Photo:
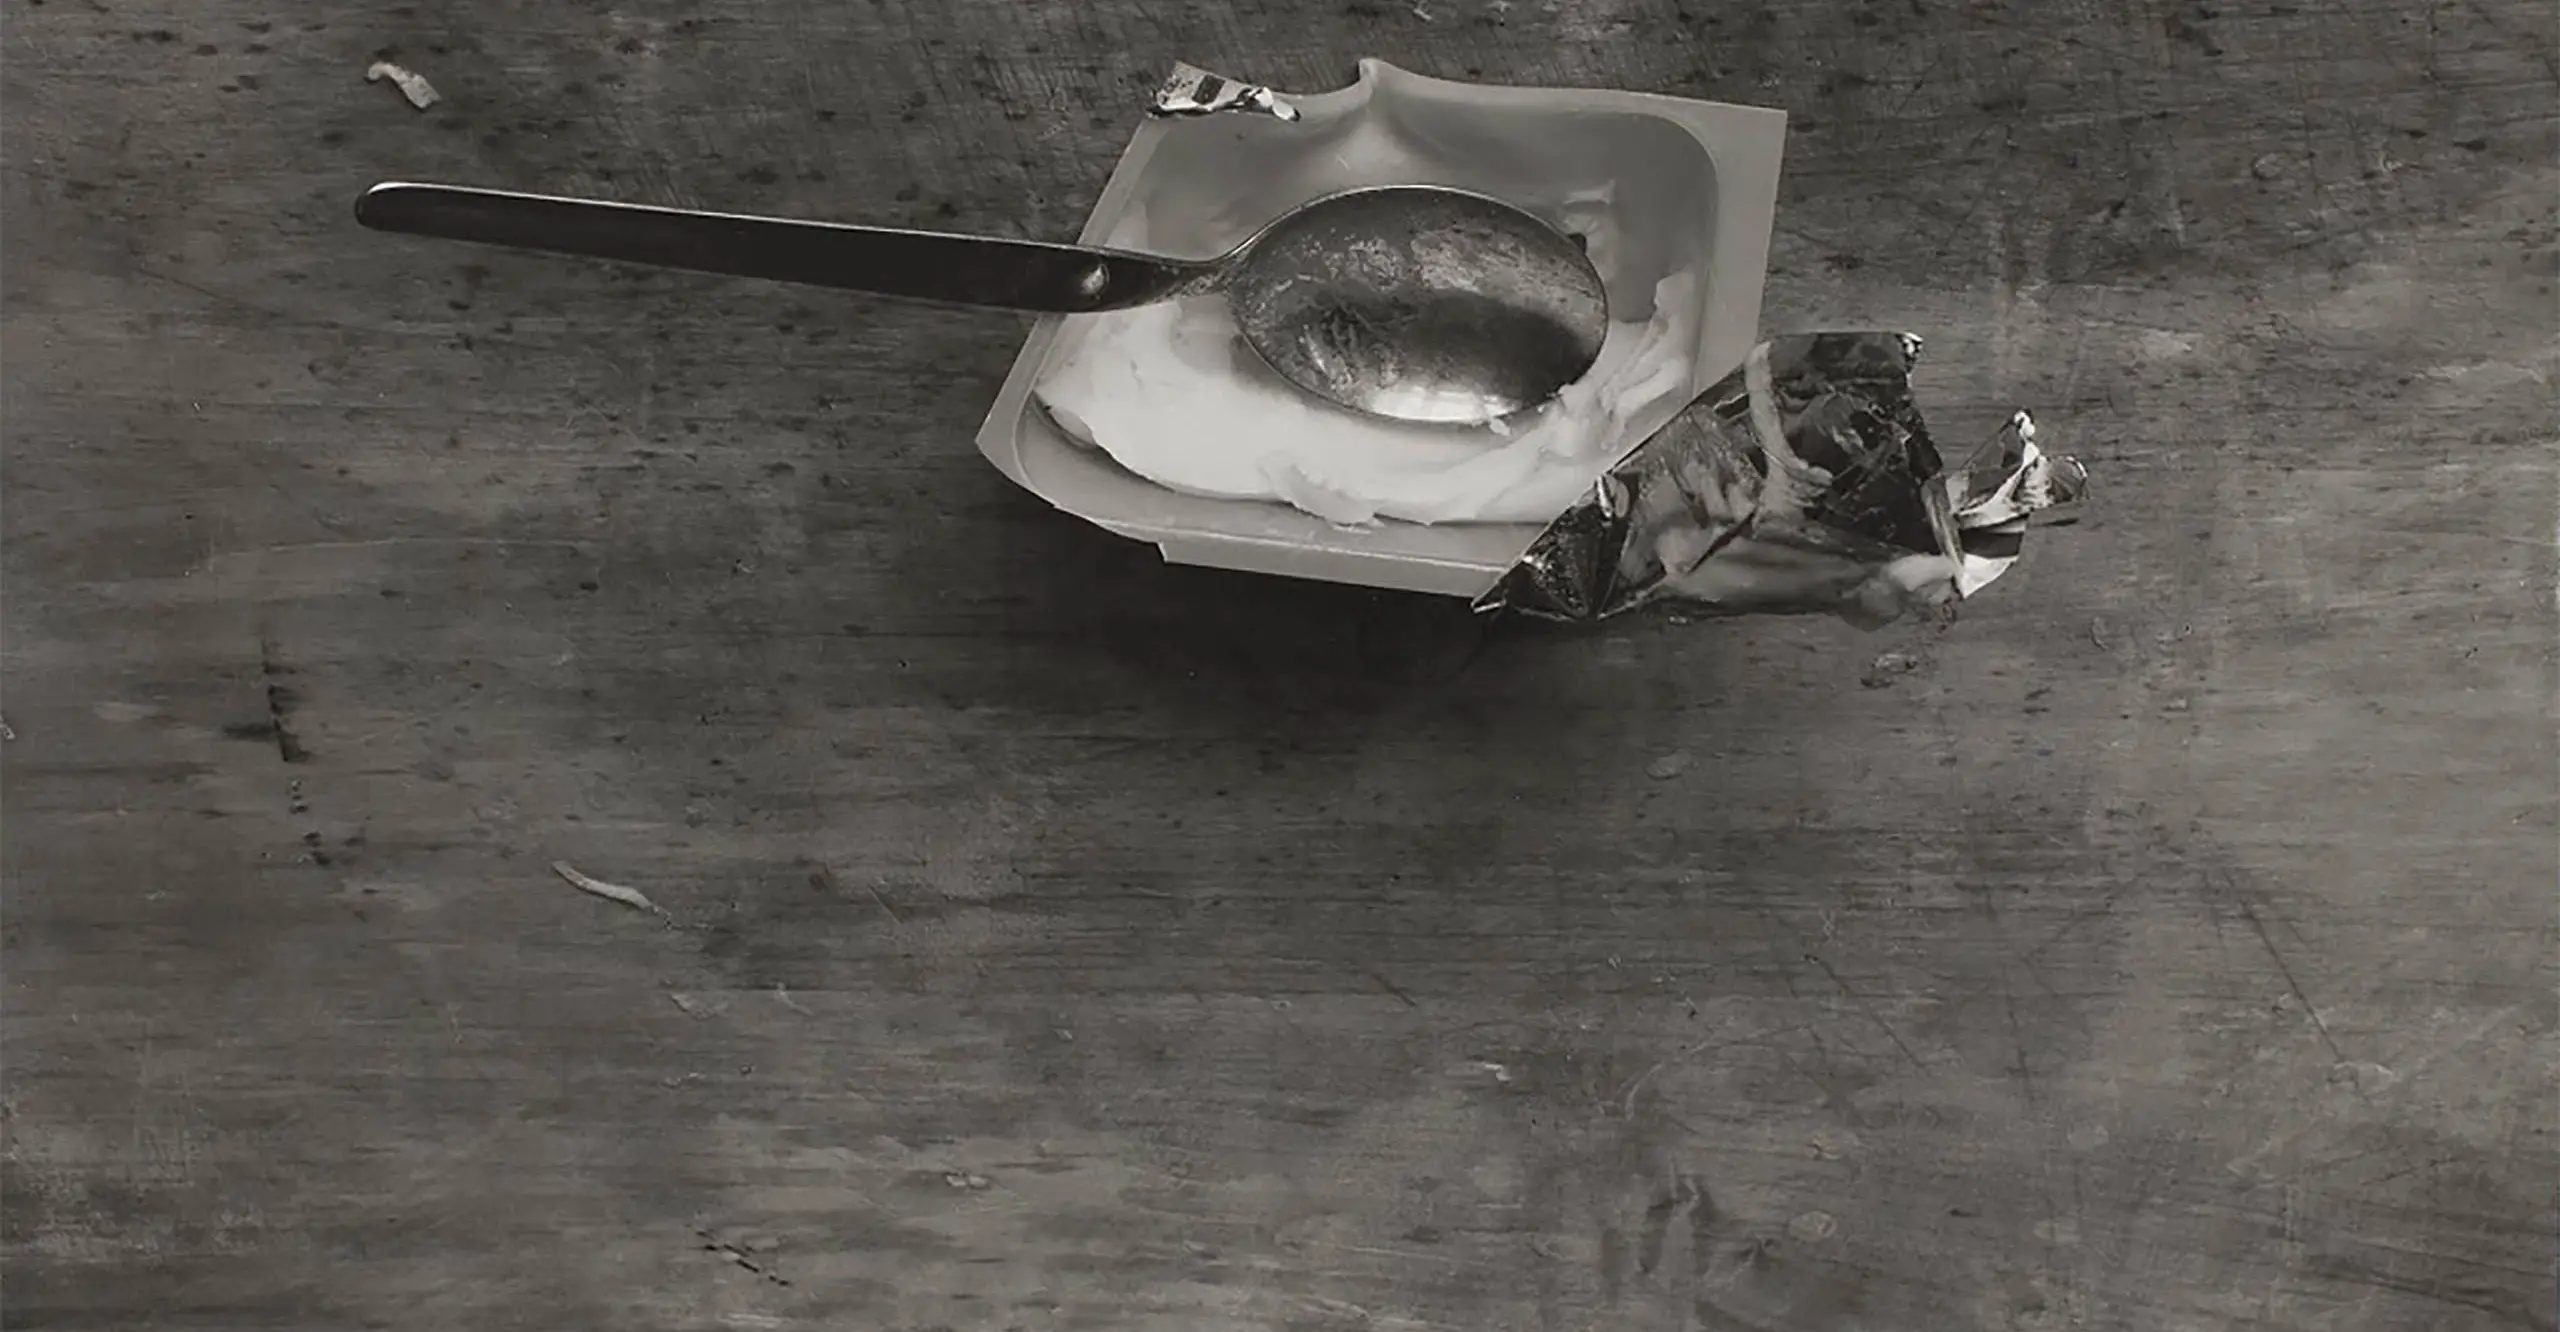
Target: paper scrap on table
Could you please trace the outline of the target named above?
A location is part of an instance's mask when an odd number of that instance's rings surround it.
[[[1913,611],[1943,609],[1978,592],[2015,564],[2032,514],[2076,501],[2087,485],[2085,468],[2037,448],[2033,418],[2021,410],[1963,467],[1945,468],[1913,401],[1909,376],[1922,342],[1910,334],[1866,331],[1788,336],[1762,344],[1736,369],[1611,468],[1574,506],[1555,519],[1475,607],[1583,623],[1657,606],[1715,615],[1833,613],[1869,629]]]
[[[699,1019],[706,1019],[725,1011],[726,1004],[712,1004],[685,992],[669,991],[668,996],[672,1004],[687,1016]]]
[[[555,861],[552,865],[554,872],[575,887],[587,893],[651,913],[665,920],[669,914],[639,890],[597,879],[585,874],[564,862]]]
[[[367,82],[392,81],[413,107],[422,111],[434,106],[440,99],[440,95],[425,77],[390,61],[377,61],[366,70]]]

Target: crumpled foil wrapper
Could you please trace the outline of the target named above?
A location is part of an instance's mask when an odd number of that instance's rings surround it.
[[[1860,331],[1782,337],[1759,345],[1743,364],[1610,469],[1581,502],[1558,517],[1475,607],[1567,622],[1591,622],[1645,609],[1673,609],[1701,615],[1833,613],[1869,629],[1918,611],[1946,611],[1992,582],[2015,563],[2035,515],[2075,502],[2087,486],[2084,467],[2038,448],[2032,418],[2022,410],[1961,468],[1945,467],[1913,401],[1909,377],[1921,340],[1907,333]]]
[[[1267,87],[1229,79],[1193,65],[1178,62],[1150,101],[1149,113],[1156,116],[1197,116],[1232,111],[1266,114],[1288,123],[1299,119],[1299,112]]]

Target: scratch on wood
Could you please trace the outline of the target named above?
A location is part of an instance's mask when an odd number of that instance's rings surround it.
[[[2250,925],[2292,995],[2303,1007],[2314,1029],[2334,1059],[2341,1064],[2349,1061],[2297,978],[2254,905],[2235,883],[2225,873],[2223,886],[2232,896],[2243,916]]]
[[[2547,43],[2538,39],[2530,41],[2517,37],[2502,21],[2478,0],[2463,0],[2464,7],[2485,26],[2516,45],[2518,50],[2531,50],[2538,61],[2555,82],[2560,82],[2560,58],[2555,58]]]
[[[551,548],[584,551],[590,543],[560,539],[453,538],[415,536],[370,539],[290,542],[257,547],[237,554],[288,554],[318,552],[345,553],[398,547],[423,546],[509,548]]]
[[[1842,1080],[1821,1033],[1809,1022],[1794,1029],[1802,1032],[1820,1066],[1821,1077],[1816,1077],[1782,1046],[1771,1046],[1772,1050],[1791,1072],[1821,1092],[1827,1103],[1856,1127],[1864,1127],[1863,1119],[1855,1103],[1842,1089]],[[1796,982],[1796,972],[1781,961],[1777,964],[1777,974],[1790,999],[1801,1005],[1806,1000]]]
[[[2015,1057],[2015,1067],[2023,1098],[2029,1107],[2035,1107],[2040,1100],[2036,1079],[2029,1059],[2023,1026],[2019,1013],[2014,987],[2008,967],[2004,961],[2001,970],[2001,986]]]
[[[281,761],[289,765],[307,762],[309,755],[291,726],[291,713],[298,699],[284,680],[288,672],[280,665],[271,636],[262,630],[259,639],[260,661],[266,703],[273,735]]]
[[[813,866],[810,875],[812,886],[827,894],[841,896],[841,889],[839,883],[828,867],[822,864]],[[863,885],[866,892],[895,928],[903,928],[903,920],[874,883],[865,878]]]
[[[1470,1265],[1462,1259],[1434,1253],[1325,1241],[1308,1241],[1307,1247],[1325,1249],[1407,1261],[1437,1263],[1455,1267],[1464,1267]]]
[[[761,1264],[744,1248],[731,1242],[720,1240],[709,1231],[697,1229],[696,1234],[705,1242],[701,1245],[704,1251],[720,1254],[742,1269],[778,1285],[787,1286],[791,1283],[769,1267]]]
[[[1873,1006],[1870,1000],[1848,986],[1832,966],[1817,953],[1808,952],[1804,956],[1821,970],[1846,997],[1885,1034],[1898,1051],[1917,1069],[1926,1070],[1926,1065]]]

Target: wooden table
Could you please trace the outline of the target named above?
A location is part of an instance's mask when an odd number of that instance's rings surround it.
[[[277,6],[29,0],[8,9],[5,346],[6,1287],[11,1328],[2460,1329],[2553,1327],[2554,1147],[2554,19],[2548,5],[1624,0],[966,3]],[[1915,329],[1938,433],[1973,439],[2021,403],[2098,478],[2088,510],[1950,627],[1642,622],[1586,635],[1478,626],[1460,605],[1172,568],[1009,487],[968,445],[1021,324],[364,234],[347,206],[374,179],[424,178],[914,224],[1071,236],[1156,78],[1176,58],[1306,91],[1339,85],[1360,54],[1456,78],[1625,86],[1781,106],[1795,115],[1766,326]],[[384,47],[443,93],[423,114],[362,74]],[[673,925],[570,888],[552,862],[646,891]]]

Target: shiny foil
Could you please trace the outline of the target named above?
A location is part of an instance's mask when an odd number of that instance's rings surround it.
[[[1871,629],[1918,610],[1943,610],[1984,588],[2014,563],[2035,516],[2078,500],[2086,485],[2086,471],[2072,459],[2047,456],[2035,443],[2035,423],[2023,410],[1959,467],[1946,466],[1914,403],[1909,375],[1922,343],[1910,334],[1866,331],[1790,336],[1768,342],[1603,475],[1584,499],[1555,519],[1475,607],[1568,622],[1591,622],[1645,609],[1674,609],[1702,615],[1831,613]]]
[[[1298,112],[1268,87],[1240,82],[1179,61],[1151,99],[1149,113],[1158,116],[1197,116],[1233,111],[1270,115],[1287,123],[1299,119]]]

